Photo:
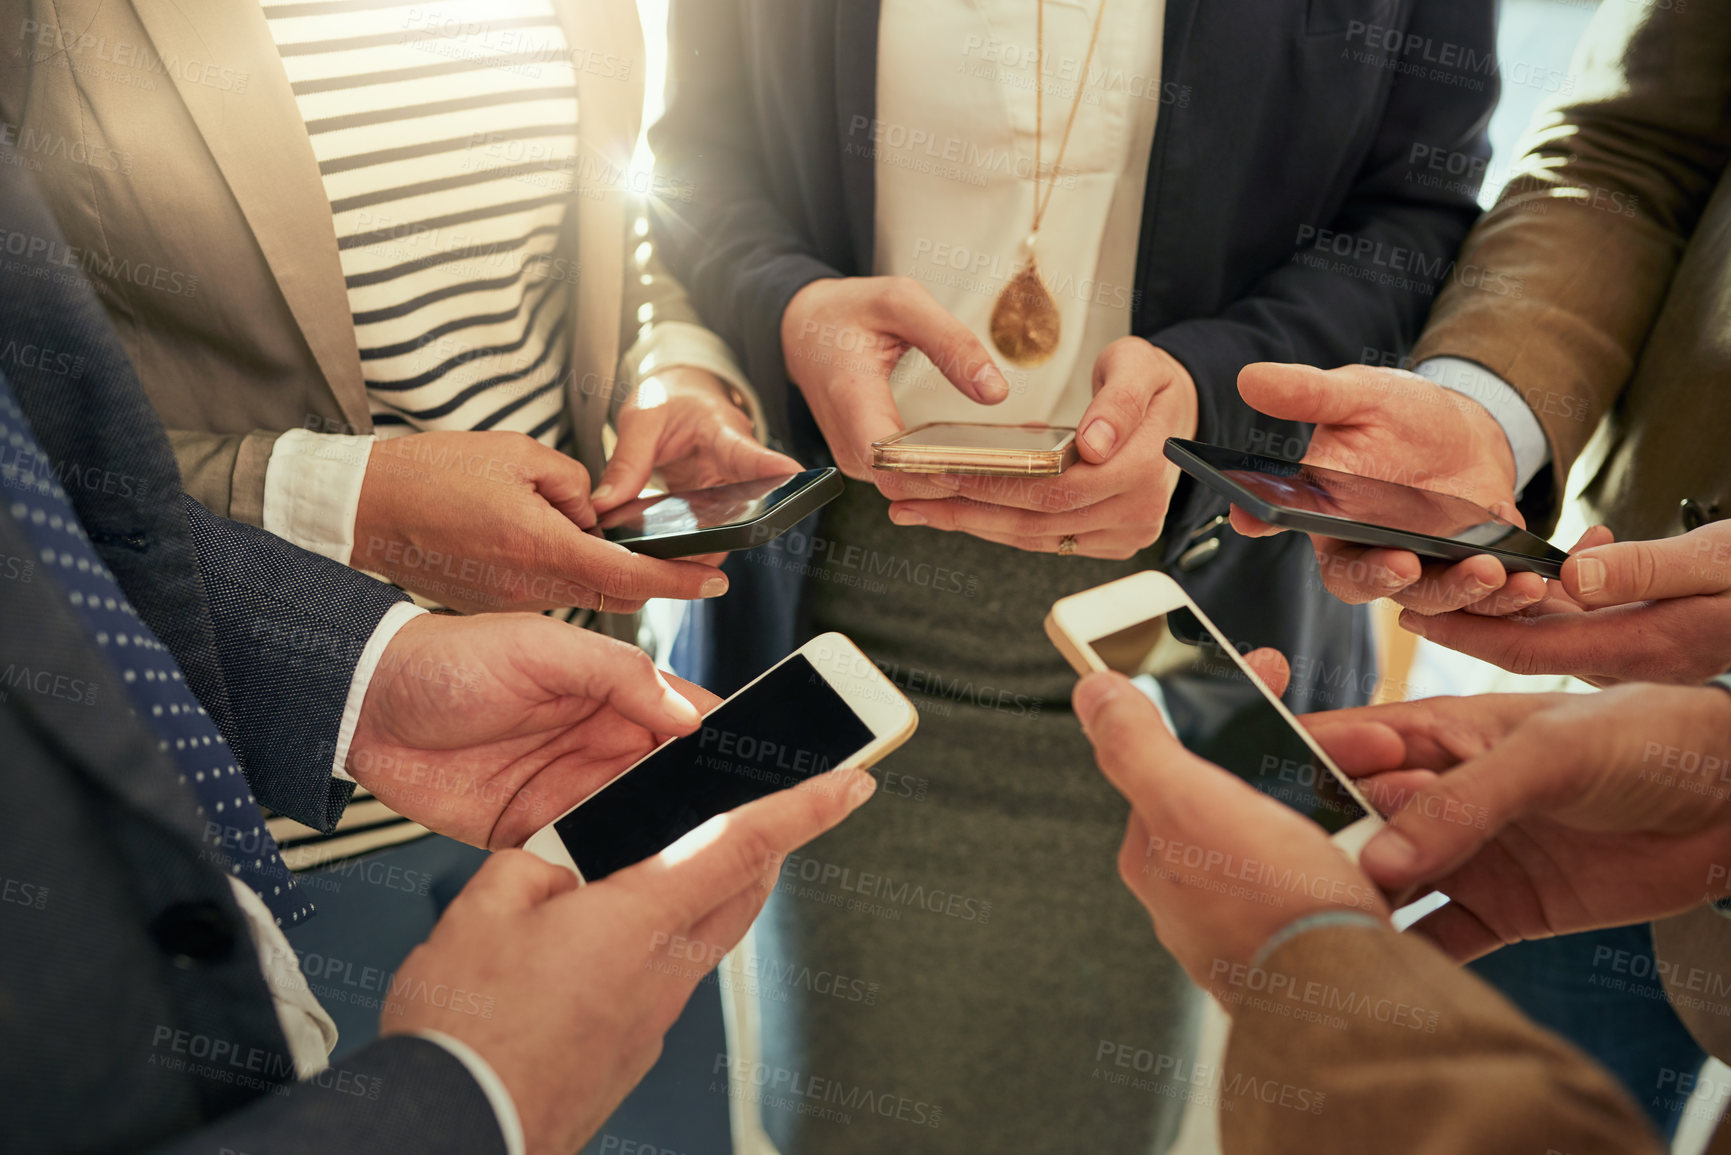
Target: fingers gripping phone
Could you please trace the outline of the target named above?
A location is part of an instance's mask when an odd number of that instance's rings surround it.
[[[1146,571],[1057,601],[1045,621],[1048,636],[1079,674],[1112,669],[1127,676],[1159,706],[1167,724],[1188,749],[1315,821],[1352,859],[1382,825],[1382,819],[1182,589],[1165,573]]]
[[[873,444],[873,468],[892,472],[965,474],[1003,476],[1056,476],[1079,460],[1075,428],[1032,424],[1016,425],[944,422],[919,425]]]
[[[591,882],[652,856],[713,817],[828,771],[844,768],[868,768],[904,743],[917,727],[917,711],[888,678],[844,635],[829,632],[813,639],[705,715],[698,731],[665,743],[530,838],[524,847],[551,863],[573,870],[583,882]]]
[[[840,495],[845,485],[836,468],[819,468],[795,474],[641,498],[623,504],[600,518],[600,529],[607,540],[646,556],[669,559],[749,549],[767,544]]]
[[[1568,556],[1545,541],[1465,499],[1438,492],[1172,437],[1165,442],[1165,456],[1197,481],[1268,524],[1329,536],[1358,544],[1408,550],[1425,557],[1457,562],[1482,553],[1496,557],[1508,571],[1528,571],[1556,580]]]

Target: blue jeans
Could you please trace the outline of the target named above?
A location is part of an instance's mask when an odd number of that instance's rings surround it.
[[[1680,1073],[1694,1074],[1707,1056],[1677,1017],[1656,978],[1651,933],[1645,924],[1514,944],[1471,964],[1470,968],[1518,1006],[1528,1017],[1582,1049],[1617,1077],[1667,1140],[1674,1136],[1683,1104],[1674,1093]]]

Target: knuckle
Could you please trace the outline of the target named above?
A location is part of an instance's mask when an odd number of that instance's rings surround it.
[[[1629,579],[1633,587],[1631,592],[1635,598],[1644,597],[1657,588],[1660,580],[1661,566],[1660,560],[1652,550],[1637,546],[1629,551]]]
[[[881,292],[881,299],[886,309],[895,314],[917,310],[922,306],[928,295],[923,286],[910,277],[900,276],[887,277]]]

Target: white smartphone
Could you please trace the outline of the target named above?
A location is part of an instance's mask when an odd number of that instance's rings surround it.
[[[844,635],[829,632],[813,639],[705,715],[698,730],[665,743],[530,838],[524,848],[590,882],[653,856],[710,818],[833,769],[870,767],[901,745],[917,728],[917,710],[888,678]]]
[[[1382,818],[1243,660],[1239,653],[1168,574],[1148,570],[1057,601],[1045,621],[1048,635],[1079,674],[1111,669],[1124,674],[1156,703],[1168,725],[1188,749],[1317,822],[1352,859],[1383,824]]]

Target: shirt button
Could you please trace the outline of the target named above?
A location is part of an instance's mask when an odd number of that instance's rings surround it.
[[[224,910],[212,899],[177,903],[167,908],[151,922],[148,929],[152,938],[177,967],[187,968],[199,963],[213,963],[225,960],[233,953],[236,940],[236,928]]]

